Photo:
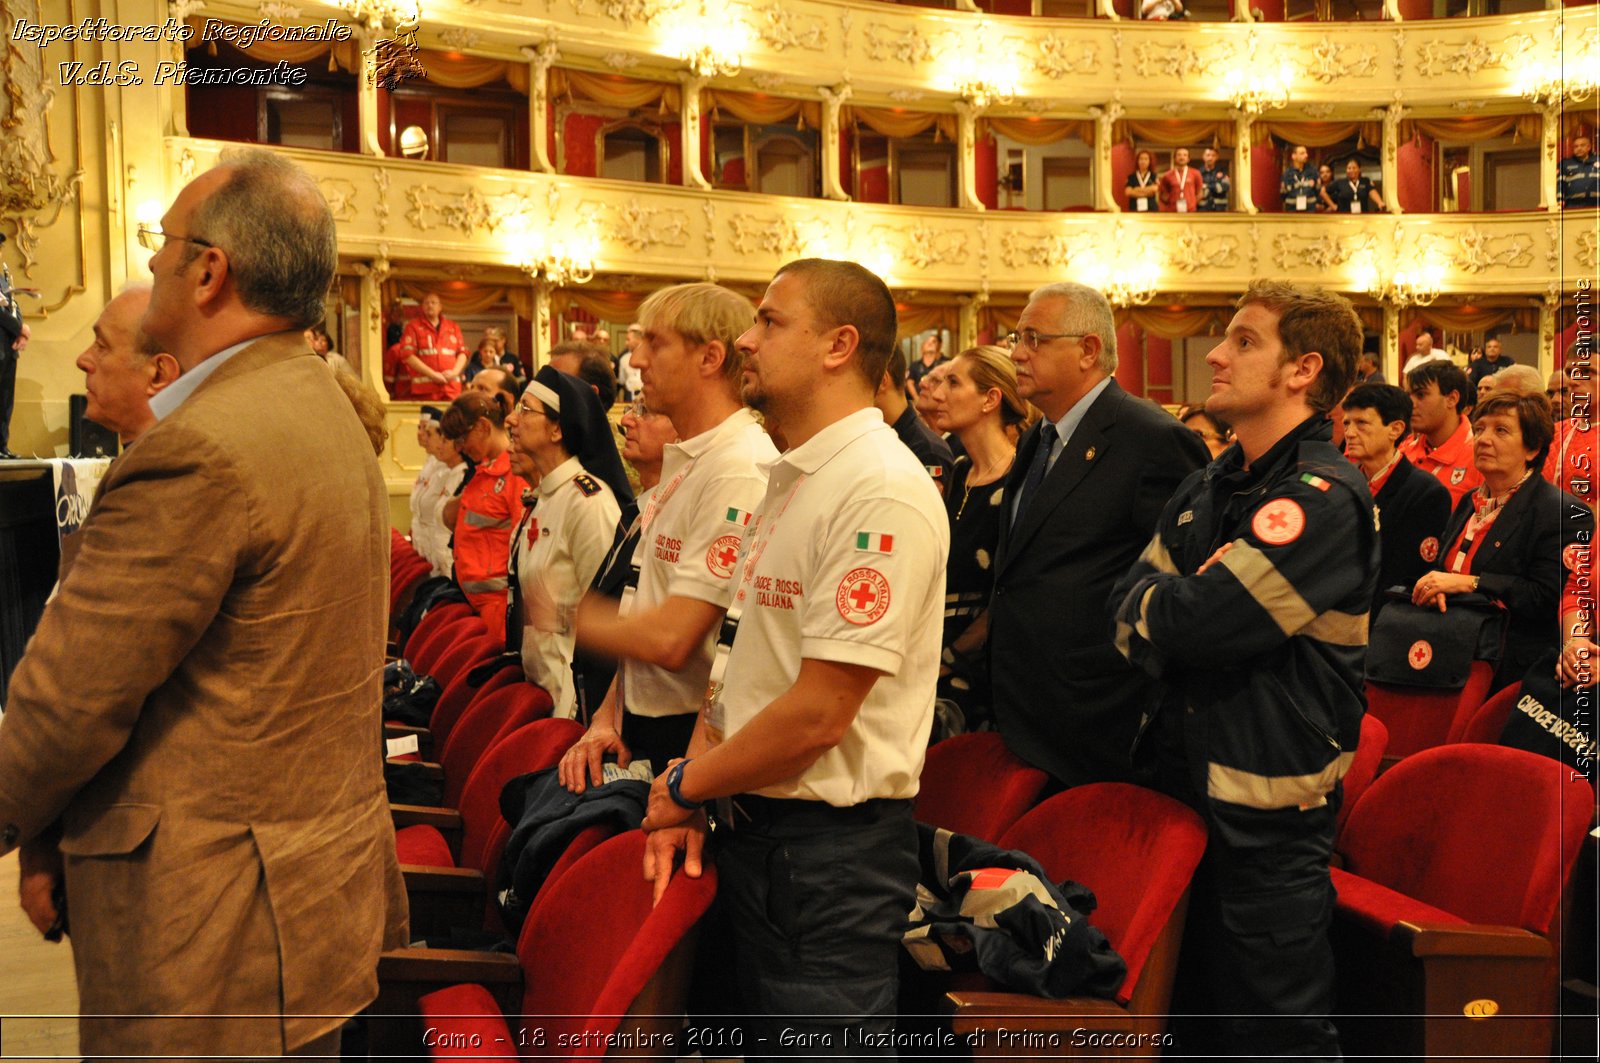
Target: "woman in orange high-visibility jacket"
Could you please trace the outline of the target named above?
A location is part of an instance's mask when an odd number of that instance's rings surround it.
[[[469,392],[454,401],[441,420],[441,429],[476,466],[460,496],[445,507],[446,523],[454,528],[453,548],[455,579],[495,639],[504,643],[511,532],[523,513],[522,494],[528,484],[510,469],[510,440],[504,425],[504,410],[494,398],[480,392]]]

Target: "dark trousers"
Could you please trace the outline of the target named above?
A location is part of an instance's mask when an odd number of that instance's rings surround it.
[[[10,423],[14,406],[16,377],[19,358],[17,354],[10,349],[11,340],[0,332],[0,452],[9,449]]]
[[[665,772],[670,761],[685,756],[698,714],[693,712],[661,717],[643,716],[624,711],[620,735],[634,761],[645,759],[651,760],[652,769],[657,775]]]
[[[1200,808],[1211,830],[1207,849],[1194,881],[1173,1009],[1181,1018],[1173,1024],[1184,1054],[1335,1060],[1342,1059],[1337,1033],[1329,1018],[1335,1002],[1335,971],[1329,933],[1335,897],[1327,869],[1333,841],[1336,804],[1317,809],[1265,811],[1213,804]]]
[[[746,796],[735,798],[734,829],[714,831],[720,902],[732,942],[739,999],[747,1019],[744,1053],[747,1059],[826,1057],[832,1059],[894,1056],[894,1049],[873,1044],[874,1037],[893,1033],[896,1008],[900,941],[914,897],[919,864],[910,801],[879,800],[844,809],[808,801],[782,801]]]

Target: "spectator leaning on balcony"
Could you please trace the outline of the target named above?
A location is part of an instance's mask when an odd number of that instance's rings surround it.
[[[1563,209],[1600,206],[1600,158],[1593,154],[1591,138],[1585,134],[1581,134],[1573,139],[1573,154],[1561,160],[1558,166],[1558,198]]]
[[[1153,212],[1156,208],[1156,197],[1159,191],[1157,177],[1153,170],[1153,155],[1150,151],[1142,150],[1136,154],[1135,170],[1130,173],[1126,181],[1127,209],[1133,212]]]
[[[1319,201],[1317,173],[1308,163],[1309,152],[1305,145],[1296,145],[1291,153],[1291,166],[1284,171],[1280,183],[1280,193],[1284,212],[1314,212]]]
[[[1321,163],[1318,167],[1318,194],[1316,204],[1317,211],[1321,213],[1333,213],[1336,209],[1329,200],[1325,200],[1322,195],[1332,184],[1334,177],[1332,166],[1327,163]]]
[[[1172,166],[1159,180],[1159,196],[1163,210],[1186,213],[1197,210],[1203,189],[1200,171],[1189,166],[1190,154],[1187,148],[1176,148],[1173,154]]]
[[[1345,179],[1332,182],[1326,187],[1319,189],[1319,193],[1336,213],[1359,214],[1372,210],[1381,212],[1386,208],[1383,199],[1370,180],[1362,176],[1360,165],[1356,159],[1350,159],[1345,166]]]
[[[1228,210],[1231,181],[1227,171],[1220,166],[1217,148],[1207,146],[1202,153],[1202,167],[1200,173],[1202,189],[1198,209],[1203,212],[1222,212]]]
[[[409,374],[409,397],[423,401],[452,400],[461,395],[463,374],[467,366],[468,351],[459,326],[453,321],[442,316],[442,300],[437,293],[429,292],[421,302],[422,313],[406,324],[399,344],[400,375]]]

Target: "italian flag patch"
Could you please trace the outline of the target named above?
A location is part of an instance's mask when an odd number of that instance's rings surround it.
[[[856,550],[861,551],[888,554],[892,552],[893,542],[893,536],[889,535],[864,531],[858,531],[856,538]]]
[[[1331,483],[1323,478],[1308,473],[1303,475],[1299,478],[1304,482],[1324,492],[1330,491]]]
[[[726,511],[725,517],[725,521],[739,525],[747,526],[752,517],[752,513],[748,511],[744,511],[730,506]]]

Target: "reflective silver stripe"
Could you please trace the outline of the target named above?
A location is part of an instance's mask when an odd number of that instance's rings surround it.
[[[510,529],[512,522],[508,519],[496,520],[488,515],[478,513],[474,511],[468,510],[465,516],[465,520],[468,525],[475,528]]]
[[[1328,610],[1320,615],[1303,629],[1299,634],[1332,644],[1348,646],[1365,646],[1368,640],[1370,613],[1352,614],[1336,610]]]
[[[485,580],[465,582],[460,585],[463,592],[468,593],[488,593],[508,590],[509,582],[506,577]]]
[[[1213,798],[1242,806],[1266,810],[1294,808],[1306,810],[1327,805],[1327,797],[1336,783],[1348,770],[1355,754],[1347,752],[1341,754],[1320,771],[1298,776],[1266,776],[1213,762],[1208,765],[1208,794]]]
[[[1258,548],[1241,540],[1220,560],[1288,636],[1301,635],[1338,645],[1361,646],[1367,643],[1369,615],[1330,610],[1318,615],[1293,586]]]
[[[1220,564],[1229,570],[1278,625],[1285,635],[1293,635],[1316,618],[1316,613],[1292,585],[1259,549],[1242,540],[1236,540],[1232,549],[1221,558]]]
[[[1151,540],[1138,559],[1147,563],[1159,572],[1166,574],[1178,574],[1178,571],[1158,532]]]

